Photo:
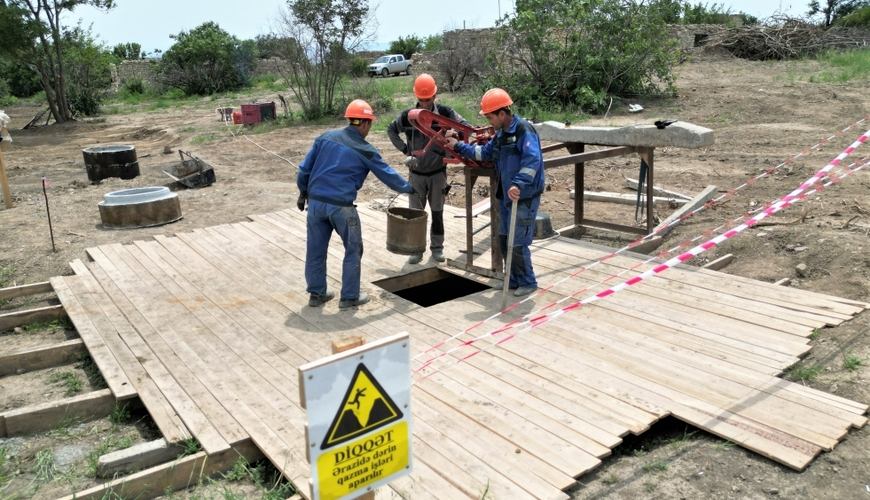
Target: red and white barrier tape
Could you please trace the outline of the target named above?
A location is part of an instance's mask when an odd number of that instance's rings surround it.
[[[870,114],[792,157],[734,188],[664,226],[658,228],[653,232],[601,258],[587,266],[582,267],[567,277],[547,287],[538,289],[536,292],[487,318],[475,323],[464,330],[415,355],[412,361],[449,343],[536,297],[551,290],[555,286],[567,281],[588,270],[630,249],[655,236],[666,229],[674,227],[687,219],[717,203],[726,197],[753,184],[777,170],[805,156],[867,120],[870,119]],[[715,231],[715,229],[705,233],[701,236],[682,244],[674,249],[658,254],[653,258],[659,258],[687,245]],[[500,330],[508,329],[535,313],[533,312],[504,325]],[[588,288],[571,295],[573,297],[588,290]],[[603,282],[609,281],[616,276],[611,276]],[[550,308],[554,304],[541,309]],[[463,342],[459,347],[467,344]]]
[[[753,226],[765,218],[789,206],[795,201],[805,198],[809,193],[803,193],[815,184],[866,140],[870,134],[869,130],[833,160],[792,192],[769,205],[762,211],[737,227],[710,240],[641,274],[587,298],[547,314],[534,317],[527,315],[491,332],[469,341],[447,351],[442,352],[423,363],[414,373],[420,373],[427,368],[435,361],[462,347],[469,346],[478,341],[524,325],[529,325],[519,332],[508,336],[498,342],[458,360],[454,364],[458,363],[540,325],[544,324],[550,320],[578,307],[601,299],[635,284],[676,265],[686,261]],[[820,190],[867,166],[865,163],[826,184],[817,187],[813,192]],[[559,303],[576,296],[579,292],[554,303]],[[440,370],[424,375],[424,379]],[[433,347],[424,352],[431,352]],[[543,309],[552,307],[552,304]]]

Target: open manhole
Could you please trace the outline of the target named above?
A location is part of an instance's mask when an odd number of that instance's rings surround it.
[[[444,271],[439,268],[430,268],[402,276],[376,281],[374,284],[407,300],[424,307],[428,307],[489,289],[490,286]]]

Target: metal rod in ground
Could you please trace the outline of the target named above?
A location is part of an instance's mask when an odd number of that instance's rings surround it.
[[[45,177],[43,177],[42,181],[47,213],[48,221],[50,232],[53,251],[56,252],[55,242],[54,242],[49,205],[46,187],[47,181]]]
[[[518,204],[518,200],[514,200],[512,205],[508,239],[506,248],[507,256],[506,265],[504,274],[503,295],[501,310],[505,310],[506,306],[509,288],[509,281],[511,273],[514,241]]]

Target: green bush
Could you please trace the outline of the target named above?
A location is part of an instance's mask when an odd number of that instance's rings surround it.
[[[673,14],[673,0],[652,0],[648,2],[634,2],[630,0],[602,0],[590,4],[578,2],[553,2],[549,0],[526,0],[518,3],[516,15],[500,22],[499,43],[519,59],[519,66],[513,62],[487,60],[491,69],[484,83],[486,87],[502,87],[509,91],[516,105],[545,110],[578,109],[594,113],[604,112],[611,96],[629,96],[662,91],[673,91],[674,76],[670,70],[677,60],[676,41],[669,38],[664,21]]]
[[[870,27],[870,6],[865,6],[837,20],[833,23],[835,26],[850,27]]]
[[[394,107],[393,97],[394,93],[391,86],[380,85],[381,80],[361,79],[352,79],[347,88],[343,88],[342,96],[342,100],[338,103],[341,110],[344,110],[349,103],[355,99],[362,99],[368,102],[375,112],[376,116],[385,113],[392,111]]]
[[[410,59],[414,52],[419,52],[423,45],[423,41],[415,35],[409,35],[408,37],[404,38],[400,36],[397,40],[391,42],[389,48],[389,54],[403,54],[406,59]]]
[[[357,55],[353,55],[349,63],[349,70],[350,76],[355,77],[361,77],[366,76],[368,71],[369,61]]]
[[[144,81],[141,76],[135,75],[125,82],[124,83],[121,88],[121,91],[131,95],[142,95],[146,93],[146,85]]]
[[[207,22],[188,32],[183,31],[176,35],[170,36],[177,41],[163,54],[156,71],[164,85],[182,90],[186,95],[206,95],[240,89],[249,84],[250,75],[257,56],[257,45],[253,40],[240,41],[213,22]]]

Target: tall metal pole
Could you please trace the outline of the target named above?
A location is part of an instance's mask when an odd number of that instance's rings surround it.
[[[508,296],[509,286],[512,264],[513,250],[515,235],[517,212],[518,204],[518,200],[513,200],[507,245],[506,251],[507,253],[507,259],[504,273],[503,294],[501,309],[503,311],[506,307]]]

